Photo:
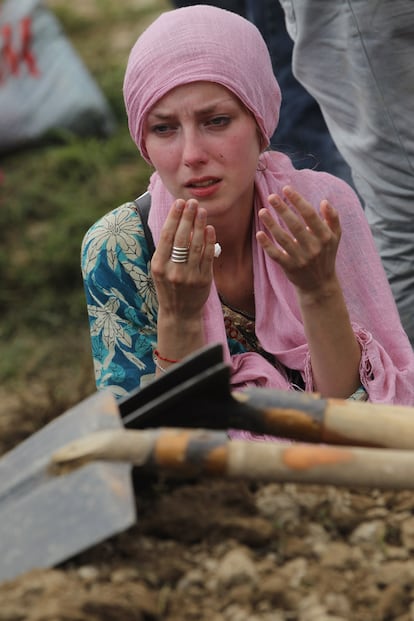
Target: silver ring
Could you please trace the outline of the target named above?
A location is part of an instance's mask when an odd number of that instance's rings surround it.
[[[188,259],[189,253],[189,247],[179,247],[173,246],[171,255],[170,259],[172,262],[179,263],[186,263]]]

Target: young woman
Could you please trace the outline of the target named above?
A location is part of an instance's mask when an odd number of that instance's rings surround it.
[[[151,198],[149,224],[156,247],[151,257],[141,221],[132,203],[123,204],[94,224],[85,236],[82,249],[82,265],[90,322],[97,388],[108,387],[119,397],[159,374],[207,343],[221,342],[232,371],[232,386],[240,388],[249,384],[320,392],[326,396],[405,404],[414,404],[414,354],[404,332],[362,209],[350,186],[327,173],[295,169],[286,155],[266,150],[278,122],[281,96],[265,43],[256,27],[238,15],[212,6],[198,5],[165,12],[140,37],[131,51],[124,81],[124,95],[131,135],[142,155],[155,169],[148,188]],[[215,244],[219,243],[222,252],[215,257]]]

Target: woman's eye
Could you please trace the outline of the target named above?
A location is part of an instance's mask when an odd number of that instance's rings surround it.
[[[152,126],[151,131],[156,134],[161,135],[166,134],[174,130],[174,128],[172,125],[162,124],[159,124]]]
[[[215,126],[225,126],[229,124],[230,120],[230,118],[226,116],[217,116],[209,120],[207,124],[209,124]]]

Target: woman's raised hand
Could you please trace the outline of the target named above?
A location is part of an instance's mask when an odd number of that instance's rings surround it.
[[[320,205],[320,215],[307,200],[290,186],[286,186],[283,191],[287,201],[273,194],[269,196],[269,203],[285,224],[286,228],[280,226],[273,216],[270,209],[260,209],[259,216],[268,230],[268,234],[263,231],[257,232],[257,239],[266,253],[282,267],[288,278],[302,293],[319,295],[330,288],[333,284],[337,285],[335,267],[336,256],[341,234],[341,229],[337,211],[333,208],[327,200],[323,200]]]
[[[159,307],[164,316],[175,317],[181,322],[199,318],[209,294],[213,277],[214,244],[216,240],[214,227],[207,225],[207,214],[205,209],[199,206],[197,201],[193,199],[186,201],[179,199],[173,203],[162,229],[159,242],[151,262],[151,270],[158,297]],[[183,261],[175,262],[175,255]]]
[[[286,227],[280,226],[268,209],[263,209],[258,213],[269,232],[259,231],[256,237],[266,253],[281,266],[291,282],[295,285],[302,316],[305,334],[310,353],[315,389],[323,395],[345,398],[354,392],[359,384],[360,348],[353,331],[345,301],[335,270],[336,256],[341,235],[341,229],[337,211],[325,199],[320,202],[320,215],[308,201],[288,185],[283,190],[286,201],[274,195],[269,196],[269,202]]]

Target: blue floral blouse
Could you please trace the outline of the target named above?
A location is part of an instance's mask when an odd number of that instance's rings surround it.
[[[87,232],[82,243],[81,260],[90,327],[91,341],[97,389],[110,388],[116,396],[122,396],[154,377],[155,367],[153,360],[153,351],[156,346],[158,302],[149,267],[150,258],[140,217],[135,211],[133,203],[125,203],[99,219]]]

